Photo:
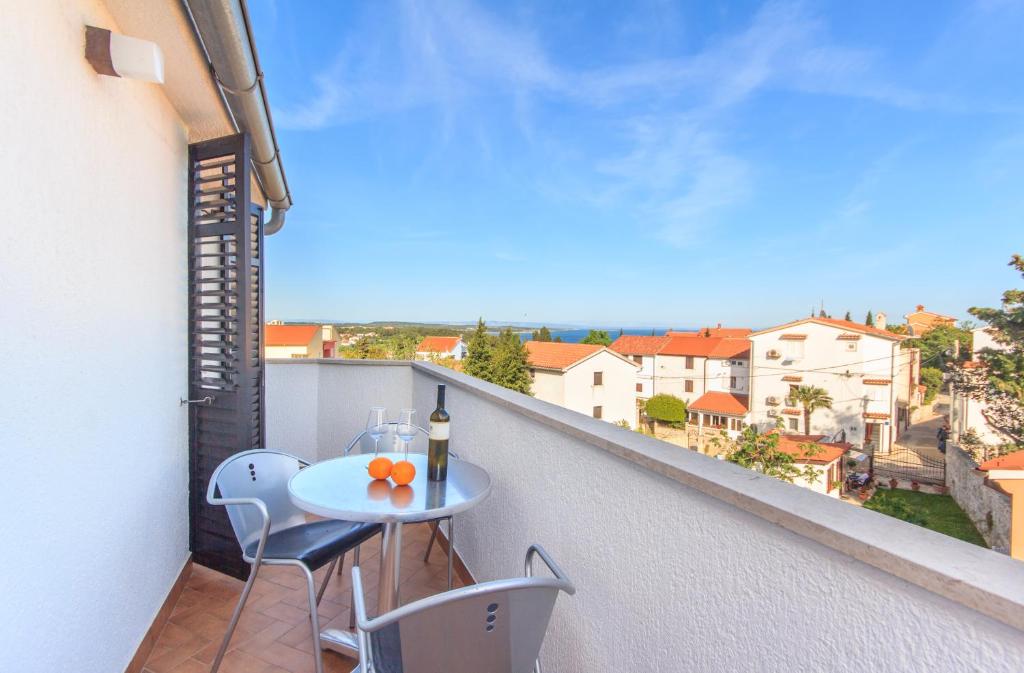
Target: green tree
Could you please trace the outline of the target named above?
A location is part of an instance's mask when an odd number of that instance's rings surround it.
[[[970,307],[969,313],[988,324],[987,330],[1000,349],[985,348],[978,355],[979,366],[952,366],[951,371],[951,386],[967,396],[985,403],[984,416],[989,425],[1005,435],[1018,447],[1024,447],[1024,289],[1009,289],[1002,294],[1001,308]],[[1008,264],[1024,277],[1024,257],[1015,253]]]
[[[924,403],[931,403],[940,391],[943,383],[943,372],[939,368],[931,367],[922,367],[920,373],[920,382],[926,386],[926,390],[924,398]]]
[[[844,320],[850,322],[852,321],[852,317],[850,311],[845,312]]]
[[[546,326],[542,326],[539,330],[534,330],[531,336],[532,340],[536,341],[547,342],[551,342],[552,338],[550,330]]]
[[[760,434],[754,426],[748,426],[741,433],[735,443],[734,448],[726,457],[729,461],[742,466],[791,483],[797,479],[815,480],[819,472],[812,466],[799,467],[794,456],[778,449],[779,435],[776,431]],[[800,445],[806,456],[812,456],[822,450],[815,444],[809,443]]]
[[[871,310],[868,310],[865,320],[865,325],[871,327],[875,327],[875,322],[873,314]]]
[[[493,356],[490,381],[498,385],[526,394],[530,394],[531,390],[527,351],[525,346],[517,333],[513,332],[511,328],[505,328],[499,335]]]
[[[645,412],[648,417],[654,420],[675,425],[685,423],[687,418],[687,406],[685,401],[673,395],[667,394],[657,394],[650,398],[645,404]]]
[[[486,324],[481,317],[476,328],[467,344],[468,353],[464,361],[464,370],[467,374],[490,381],[491,377],[494,355],[494,339],[487,331]]]
[[[593,344],[605,346],[611,345],[612,341],[607,331],[603,330],[590,330],[585,338],[583,338],[580,343],[587,344]]]
[[[795,402],[802,406],[804,414],[804,434],[809,435],[811,415],[815,410],[823,408],[831,408],[833,401],[826,390],[815,386],[800,386],[789,395]]]
[[[957,326],[949,325],[939,325],[926,332],[923,336],[906,340],[902,344],[904,348],[920,348],[922,365],[938,367],[941,371],[947,371],[951,364],[964,361],[969,358],[972,348],[973,335],[970,331]],[[959,356],[956,356],[957,342],[959,342]]]

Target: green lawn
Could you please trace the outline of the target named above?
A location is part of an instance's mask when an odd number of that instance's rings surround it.
[[[986,543],[971,521],[951,496],[931,494],[897,489],[892,490],[879,488],[871,498],[864,504],[866,508],[907,521],[979,546],[987,547]]]

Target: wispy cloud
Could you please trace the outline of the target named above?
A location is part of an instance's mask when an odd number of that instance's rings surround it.
[[[720,220],[755,191],[756,166],[732,146],[732,113],[761,91],[778,90],[861,99],[898,107],[916,107],[928,99],[887,79],[878,52],[836,44],[823,20],[798,2],[768,2],[743,29],[710,41],[702,50],[683,58],[649,60],[590,69],[558,65],[530,26],[507,21],[467,1],[422,3],[406,0],[391,21],[384,10],[371,6],[364,25],[354,27],[331,65],[313,78],[313,95],[274,112],[281,126],[313,129],[415,108],[436,109],[441,121],[441,139],[449,141],[462,128],[487,157],[492,155],[485,128],[495,114],[493,106],[474,118],[478,101],[507,98],[507,116],[529,143],[546,130],[533,119],[536,100],[553,101],[594,115],[604,114],[614,135],[604,143],[585,143],[576,149],[589,175],[580,198],[632,210],[660,240],[683,248],[714,229]],[[552,144],[574,143],[573,137],[550,138]]]

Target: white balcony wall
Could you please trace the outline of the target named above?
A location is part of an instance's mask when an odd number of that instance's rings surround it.
[[[187,129],[160,85],[97,75],[84,58],[85,24],[119,30],[103,3],[86,0],[3,2],[4,39],[0,42],[0,148],[0,183],[6,196],[0,251],[0,312],[3,322],[0,446],[3,451],[0,534],[3,607],[0,611],[0,670],[24,672],[73,670],[80,673],[124,671],[188,557],[188,498],[187,410],[177,404],[187,385],[187,266],[186,261]],[[185,24],[165,24],[165,36],[187,35]]]
[[[494,482],[490,499],[458,518],[457,550],[479,581],[520,574],[523,553],[530,542],[543,544],[577,583],[577,596],[559,598],[543,654],[548,669],[566,673],[621,670],[795,672],[886,670],[1017,672],[1024,668],[1024,566],[1006,557],[614,426],[427,364],[383,367],[326,360],[322,363],[284,363],[268,365],[269,433],[279,443],[310,444],[308,410],[291,415],[272,408],[284,396],[296,407],[318,408],[316,451],[320,458],[336,455],[339,438],[359,429],[370,403],[412,404],[423,413],[432,408],[436,383],[447,383],[453,450],[488,470]],[[319,369],[318,376],[293,371]]]

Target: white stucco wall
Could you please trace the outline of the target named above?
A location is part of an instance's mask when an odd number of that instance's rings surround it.
[[[881,424],[880,453],[889,449],[889,432],[896,420],[896,402],[892,384],[881,386],[863,384],[863,378],[894,379],[898,365],[891,340],[865,335],[858,341],[846,341],[835,338],[845,330],[825,325],[808,323],[772,332],[752,336],[752,349],[750,371],[752,388],[750,422],[761,426],[775,422],[766,412],[773,408],[779,412],[784,408],[790,385],[810,385],[824,388],[833,399],[833,408],[816,410],[811,417],[811,432],[832,435],[845,428],[848,442],[859,444],[864,441],[865,412],[888,413],[890,425],[885,427],[886,420],[869,421]],[[785,353],[787,344],[779,336],[790,333],[805,334],[803,358],[797,359],[768,359],[765,354],[772,349]],[[780,405],[774,408],[765,403],[768,396],[779,397]],[[787,375],[800,375],[801,382],[788,382],[781,379]],[[848,350],[849,344],[856,344],[856,351]]]
[[[564,384],[564,406],[587,416],[593,416],[593,406],[602,406],[602,420],[612,423],[625,420],[633,427],[636,423],[636,393],[637,367],[608,351],[602,351],[572,367],[563,374]],[[594,386],[594,372],[602,371],[602,385]]]
[[[560,371],[531,368],[531,393],[535,398],[565,407],[565,382],[564,373]]]
[[[368,392],[422,409],[432,408],[435,384],[447,383],[453,450],[487,469],[494,483],[490,499],[458,518],[457,549],[479,581],[521,574],[522,556],[529,543],[542,543],[576,583],[577,595],[559,598],[542,655],[547,670],[569,673],[622,670],[853,673],[879,667],[900,672],[971,671],[1010,673],[1024,669],[1024,633],[1007,622],[1024,627],[1024,566],[993,552],[651,439],[438,367],[417,364],[407,371],[330,361],[322,364],[294,362],[268,366],[268,400],[305,395],[305,406],[320,408],[319,457],[333,456],[334,437],[361,425]],[[307,414],[270,414],[271,437],[306,436]],[[292,370],[319,366],[319,388],[308,388]],[[854,594],[870,607],[871,619],[849,605]]]
[[[0,574],[3,598],[0,610],[0,670],[21,672],[109,673],[124,670],[184,564],[188,554],[187,411],[177,403],[187,385],[186,130],[160,86],[96,75],[84,58],[84,24],[118,29],[101,4],[84,0],[3,2],[4,39],[0,41],[0,148],[0,182],[7,197],[0,243],[0,313],[4,316],[0,437],[3,460]],[[61,338],[53,339],[53,324],[62,325]]]

